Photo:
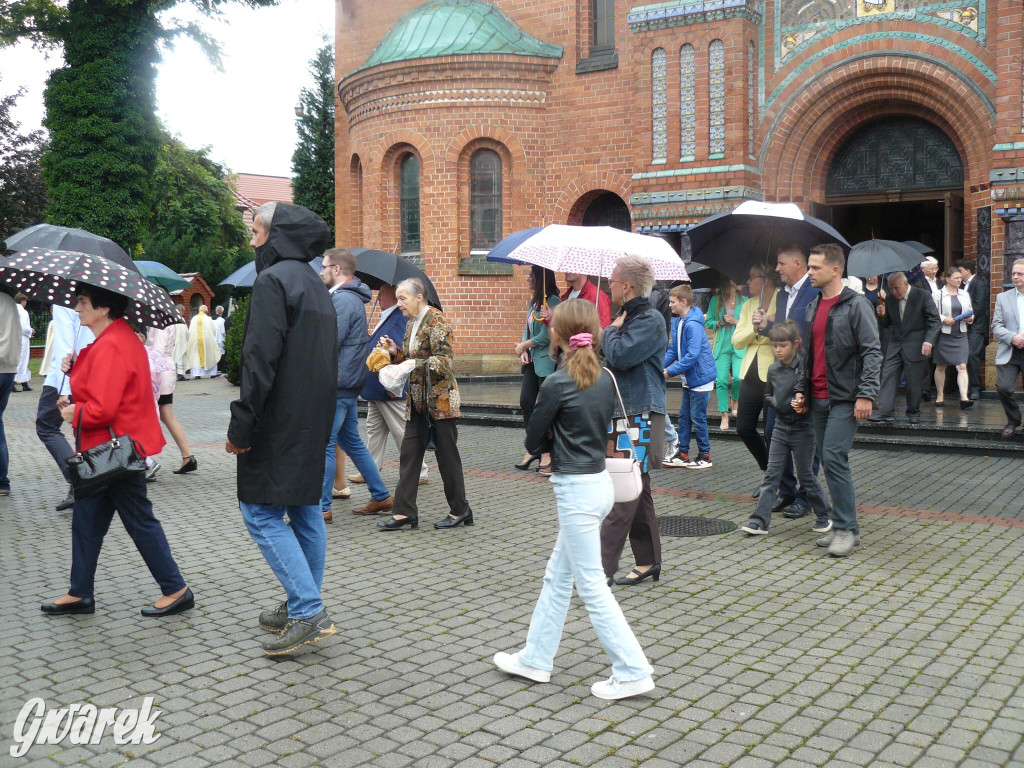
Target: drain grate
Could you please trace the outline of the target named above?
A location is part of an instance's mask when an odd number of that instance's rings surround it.
[[[681,537],[698,537],[722,534],[732,532],[738,528],[735,524],[726,520],[702,517],[688,517],[666,516],[657,518],[659,526],[659,531],[662,536]]]

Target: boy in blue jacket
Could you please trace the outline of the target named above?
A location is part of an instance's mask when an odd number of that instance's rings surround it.
[[[693,292],[690,285],[684,284],[671,288],[669,302],[673,316],[669,346],[666,352],[664,374],[666,379],[682,375],[684,382],[683,398],[678,417],[679,424],[678,431],[679,440],[675,454],[663,462],[664,467],[683,467],[698,470],[711,468],[710,441],[707,420],[707,410],[717,373],[712,351],[704,326],[704,316],[701,310],[693,305]],[[691,426],[696,433],[698,457],[691,461],[689,457]]]

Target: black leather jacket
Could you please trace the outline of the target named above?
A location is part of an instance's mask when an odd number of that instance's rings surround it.
[[[585,390],[579,390],[574,380],[563,366],[547,377],[541,387],[536,405],[529,422],[525,444],[527,451],[534,455],[551,450],[552,472],[568,474],[595,474],[604,471],[608,439],[608,430],[616,400],[614,384],[609,374],[602,369],[597,381]]]
[[[791,401],[797,392],[797,385],[804,380],[805,374],[803,354],[798,353],[788,366],[779,360],[774,361],[768,370],[765,394],[765,401],[767,406],[774,409],[778,420],[790,425],[801,424],[810,421],[809,414],[799,414],[792,409]]]

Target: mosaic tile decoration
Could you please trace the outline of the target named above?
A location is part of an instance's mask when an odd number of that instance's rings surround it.
[[[753,42],[749,41],[747,54],[747,91],[748,103],[747,107],[748,153],[753,158],[755,149],[755,111],[756,107],[755,86],[755,46]]]
[[[680,128],[681,136],[680,161],[685,162],[694,160],[696,155],[696,99],[695,76],[695,50],[692,44],[684,44],[680,50]]]
[[[667,57],[665,49],[659,48],[653,51],[652,56],[652,163],[665,163],[667,159]]]
[[[709,103],[709,151],[712,156],[721,155],[725,153],[725,58],[724,43],[720,40],[713,40],[709,46],[709,80],[710,84]]]

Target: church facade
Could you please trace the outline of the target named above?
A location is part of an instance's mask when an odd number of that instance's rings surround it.
[[[608,224],[664,237],[683,252],[686,230],[701,219],[750,199],[794,202],[807,212],[830,221],[854,243],[875,236],[930,245],[944,266],[962,256],[977,258],[995,293],[1003,289],[1012,259],[1024,256],[1024,102],[1022,98],[1022,37],[1024,10],[1018,0],[675,0],[633,6],[615,0],[427,0],[340,0],[337,7],[336,207],[338,243],[395,250],[424,262],[456,330],[462,371],[509,371],[526,312],[524,270],[486,262],[484,254],[500,237],[546,223]]]

